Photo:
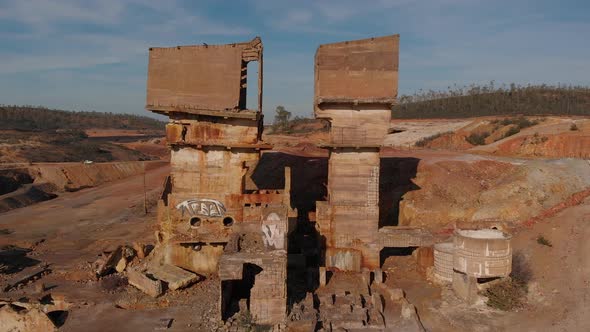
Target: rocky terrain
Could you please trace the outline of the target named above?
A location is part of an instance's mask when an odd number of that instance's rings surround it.
[[[513,234],[514,269],[528,275],[525,305],[509,312],[488,307],[484,300],[469,306],[457,298],[449,287],[436,283],[411,252],[390,256],[384,261],[385,283],[389,288],[404,289],[406,300],[414,305],[422,325],[428,331],[582,331],[590,328],[590,321],[585,314],[588,302],[590,264],[586,257],[590,227],[590,163],[576,154],[568,155],[569,151],[587,151],[588,145],[578,144],[588,137],[588,119],[548,118],[499,140],[512,125],[500,126],[503,119],[404,121],[403,125],[395,123],[387,141],[392,144],[381,152],[380,207],[382,224],[426,228],[443,241],[455,227],[494,227]],[[206,304],[215,302],[219,282],[212,276],[186,289],[169,292],[155,299],[128,285],[126,271],[97,278],[93,264],[122,244],[139,243],[155,245],[155,203],[168,170],[164,162],[148,162],[146,181],[147,196],[144,190],[141,162],[36,164],[6,165],[0,170],[1,198],[14,203],[17,195],[27,207],[11,206],[11,211],[0,212],[0,281],[4,286],[25,272],[48,265],[50,272],[3,293],[0,300],[14,303],[26,298],[31,304],[48,295],[53,296],[52,308],[67,312],[67,316],[52,317],[61,331],[103,331],[115,326],[129,330],[149,330],[164,328],[174,331],[224,329],[213,317],[216,309]],[[315,201],[326,197],[327,151],[314,146],[326,133],[265,133],[265,140],[277,144],[277,151],[264,153],[253,177],[269,188],[281,188],[281,172],[284,166],[292,167],[292,200],[300,215],[314,217]],[[163,143],[156,138],[138,139],[131,142],[121,141],[112,143],[153,151],[156,156]],[[465,138],[492,129],[482,145],[471,144]],[[424,138],[450,131],[451,140],[434,138],[421,147],[412,146]],[[36,199],[39,191],[56,196]],[[89,136],[111,137],[110,133],[89,133]],[[548,137],[535,144],[530,143],[536,137]],[[527,147],[532,144],[538,147],[534,152]],[[147,197],[148,215],[143,211]]]

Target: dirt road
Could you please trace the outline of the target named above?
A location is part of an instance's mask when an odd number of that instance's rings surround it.
[[[63,194],[56,199],[44,202],[25,208],[14,210],[0,215],[0,228],[5,230],[0,238],[0,245],[18,245],[25,246],[43,241],[38,249],[46,248],[54,251],[59,248],[80,250],[90,246],[95,250],[100,250],[101,246],[94,242],[104,243],[110,240],[127,239],[139,237],[150,229],[144,225],[152,222],[153,216],[146,217],[143,212],[144,184],[143,175],[137,175],[101,186]],[[148,197],[154,197],[161,189],[162,184],[169,171],[169,167],[165,166],[147,172],[145,178],[146,189]],[[142,223],[142,227],[133,227],[133,225]]]
[[[113,303],[117,297],[116,285],[105,285],[95,280],[92,264],[103,251],[118,245],[138,241],[146,243],[154,243],[155,206],[150,206],[148,215],[144,215],[144,180],[142,174],[96,187],[62,194],[58,198],[27,207],[0,214],[0,247],[13,246],[30,250],[25,261],[30,266],[48,263],[52,272],[34,284],[43,282],[52,294],[61,294],[73,306],[70,310],[68,318],[60,330],[95,330],[107,331],[120,329],[107,326],[110,320],[101,315],[107,309],[114,315],[126,315],[122,312],[117,312]],[[145,178],[145,185],[149,200],[152,204],[159,195],[164,179],[169,173],[169,165],[147,171]],[[34,299],[40,296],[35,290],[33,285],[3,293],[3,297],[14,298],[24,297]],[[0,275],[0,283],[4,283],[10,275]]]

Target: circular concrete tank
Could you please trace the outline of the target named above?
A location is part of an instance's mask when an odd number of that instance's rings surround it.
[[[502,232],[494,229],[483,229],[479,230],[456,230],[454,236],[454,245],[455,253],[453,262],[453,266],[455,270],[477,278],[504,277],[510,275],[512,264],[512,260],[511,235]]]
[[[434,276],[441,281],[452,282],[453,272],[454,242],[446,242],[444,243],[439,243],[434,245]]]

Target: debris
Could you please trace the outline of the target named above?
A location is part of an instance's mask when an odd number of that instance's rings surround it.
[[[15,309],[16,305],[10,304],[6,304],[0,308],[0,321],[1,323],[0,330],[5,331],[23,331],[21,332],[30,331],[57,331],[56,327],[49,317],[38,308],[34,308],[19,310]]]
[[[159,323],[155,330],[164,330],[170,328],[172,324],[173,320],[172,318],[163,318],[159,320]]]
[[[37,293],[41,293],[45,291],[46,287],[45,289],[45,284],[41,282],[42,283],[37,283],[35,286],[35,290]]]
[[[144,259],[146,256],[146,247],[144,244],[136,242],[134,242],[132,246],[136,253],[138,258],[140,259]]]
[[[51,271],[46,264],[42,266],[37,267],[30,269],[25,269],[19,273],[9,281],[3,289],[5,292],[19,285],[27,282],[42,276],[42,275]]]
[[[114,270],[121,272],[125,270],[127,263],[135,254],[135,250],[128,246],[119,246],[108,255],[106,259],[99,259],[96,264],[97,264],[96,275],[100,277],[110,273]]]
[[[121,257],[121,258],[115,267],[115,270],[119,273],[123,272],[126,268],[128,263],[127,259],[125,257]]]
[[[169,289],[174,290],[182,288],[187,286],[202,279],[202,277],[196,274],[187,271],[181,268],[169,264],[157,265],[151,266],[147,271],[156,278],[161,280],[167,283]]]
[[[145,293],[153,297],[156,297],[162,294],[163,290],[161,281],[151,278],[143,272],[139,271],[133,268],[130,268],[127,270],[128,282]]]
[[[63,294],[56,293],[52,293],[45,296],[40,300],[40,307],[43,312],[48,313],[56,311],[65,311],[70,308],[72,304],[66,301]]]

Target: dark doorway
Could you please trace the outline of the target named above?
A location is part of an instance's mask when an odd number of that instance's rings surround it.
[[[413,252],[417,247],[385,247],[387,248],[383,248],[380,252],[380,267],[383,267],[383,263],[384,264],[386,259],[393,256],[411,256]]]
[[[247,302],[247,307],[250,308],[250,300],[251,290],[254,285],[256,277],[263,269],[257,265],[249,263],[245,263],[243,267],[241,280],[228,280],[222,281],[221,289],[222,293],[221,305],[222,311],[222,318],[224,321],[231,317],[235,314],[239,312],[239,304],[240,300],[245,299]]]
[[[379,208],[380,212],[379,223],[379,227],[388,226],[399,226],[399,206],[404,194],[410,191],[421,189],[420,187],[413,183],[412,179],[416,178],[417,169],[420,159],[411,157],[405,158],[389,157],[387,158],[381,158],[380,167],[380,180],[379,184],[380,188]]]

